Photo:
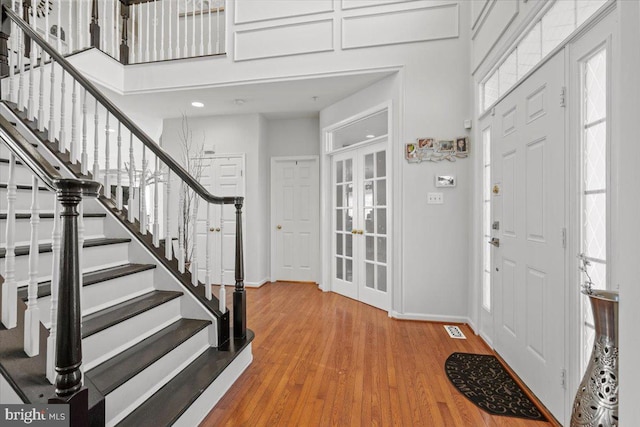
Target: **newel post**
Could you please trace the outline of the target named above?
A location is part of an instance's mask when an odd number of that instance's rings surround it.
[[[120,62],[124,65],[129,64],[129,57],[128,34],[128,20],[130,16],[129,13],[129,5],[122,4],[121,7],[122,28],[120,50]]]
[[[236,214],[236,241],[235,264],[235,287],[233,295],[233,316],[234,338],[244,338],[246,335],[246,294],[244,286],[244,273],[243,250],[242,223],[242,214],[243,198],[238,198],[235,200]]]
[[[49,399],[49,403],[65,403],[70,405],[71,425],[88,425],[88,390],[82,386],[82,373],[80,369],[82,362],[81,327],[80,274],[78,235],[78,206],[83,197],[97,197],[102,186],[99,182],[72,179],[60,179],[55,182],[57,190],[57,198],[63,208],[60,214],[62,237],[61,241],[60,256],[56,342],[57,340],[55,363],[56,378],[55,383],[55,396]]]
[[[98,5],[98,0],[92,0],[91,22],[89,30],[90,32],[90,37],[91,47],[100,48],[100,33]]]

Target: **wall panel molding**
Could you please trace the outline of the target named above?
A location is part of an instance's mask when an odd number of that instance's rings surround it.
[[[294,55],[330,51],[334,51],[334,31],[333,18],[294,24],[281,25],[255,29],[239,30],[234,33],[234,61],[240,61]]]
[[[334,0],[306,0],[302,1],[298,0],[294,1],[288,0],[260,0],[259,2],[248,0],[235,0],[234,9],[234,25],[265,21],[294,17],[305,16],[334,11]],[[256,7],[258,3],[261,7]]]
[[[436,40],[459,37],[459,5],[455,3],[417,8],[405,10],[344,17],[342,21],[342,49],[348,49]]]
[[[494,47],[500,40],[519,13],[519,1],[500,1],[494,0],[492,4],[488,6],[488,10],[472,36],[473,49],[474,55],[472,67],[475,70],[486,58]]]
[[[342,0],[342,9],[346,10],[369,7],[384,5],[402,3],[411,2],[417,0]]]

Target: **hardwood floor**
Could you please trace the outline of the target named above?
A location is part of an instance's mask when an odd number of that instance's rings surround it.
[[[248,325],[257,334],[253,344],[253,363],[203,421],[201,426],[377,426],[535,426],[542,427],[556,424],[489,415],[475,406],[452,387],[443,370],[445,359],[453,352],[470,352],[492,354],[491,350],[465,325],[461,326],[468,340],[450,339],[440,323],[393,320],[385,312],[333,293],[323,293],[313,284],[287,283],[271,283],[257,289],[247,289],[248,309]]]

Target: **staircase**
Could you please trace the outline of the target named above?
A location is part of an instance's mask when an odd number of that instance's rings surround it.
[[[83,387],[89,398],[84,408],[90,425],[126,426],[197,425],[252,361],[251,344],[254,335],[246,326],[242,255],[241,198],[218,198],[209,194],[76,70],[40,38],[17,14],[6,10],[13,27],[9,45],[18,49],[16,55],[8,51],[8,70],[3,70],[0,42],[0,71],[4,75],[0,108],[0,276],[2,306],[17,310],[16,325],[0,326],[0,403],[48,403],[50,398],[71,399],[60,392],[60,372],[79,368],[55,364],[58,375],[53,371],[56,352],[60,360],[61,330],[80,331]],[[171,176],[178,188],[195,195],[209,213],[209,206],[231,204],[237,208],[236,276],[232,330],[223,292],[218,301],[211,291],[208,251],[205,284],[185,269],[184,248],[174,250],[173,240],[182,237],[183,230],[171,228]],[[76,219],[60,215],[60,189],[57,195],[35,177],[42,176],[42,170],[66,179],[98,180],[101,168],[97,150],[90,157],[85,143],[109,145],[109,135],[98,137],[98,106],[106,111],[106,129],[117,126],[119,138],[111,140],[113,153],[118,150],[118,188],[113,196],[110,185],[97,199],[82,201],[78,222],[78,302],[81,309],[82,327],[59,315],[73,305],[66,290],[76,285],[63,274],[73,263],[61,255],[69,240],[65,226]],[[160,232],[156,184],[154,224],[150,227],[143,207],[136,212],[132,197],[123,201],[120,128],[130,135],[130,160],[136,151],[155,159],[154,175],[167,174],[165,224]],[[87,93],[95,98],[94,130],[87,128]],[[77,110],[76,84],[84,91],[83,117],[73,117]],[[18,285],[16,302],[6,300],[12,292],[5,293],[9,278]],[[129,189],[134,185],[133,167],[129,167]],[[24,38],[28,39],[31,51],[25,56]],[[108,149],[102,161],[109,171]],[[36,342],[30,351],[25,344],[30,339]],[[198,272],[196,256],[190,269]],[[197,223],[197,208],[193,218],[193,229]],[[66,103],[74,109],[64,114]],[[36,316],[36,325],[25,320]],[[133,148],[134,138],[142,150]],[[65,93],[65,83],[74,90]],[[25,60],[34,65],[26,70]]]

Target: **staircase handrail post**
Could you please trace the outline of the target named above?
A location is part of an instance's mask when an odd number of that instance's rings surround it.
[[[243,197],[237,197],[234,203],[236,210],[236,229],[235,244],[236,248],[235,253],[235,287],[233,295],[233,318],[234,338],[238,339],[245,338],[247,325],[246,316],[246,294],[244,284],[244,269],[242,223],[242,217]]]
[[[90,34],[90,46],[95,48],[100,49],[100,36],[99,15],[98,0],[92,0],[91,22],[89,30]]]
[[[121,33],[120,56],[120,62],[124,65],[129,64],[129,57],[128,34],[128,21],[130,17],[129,8],[131,7],[127,4],[122,3],[121,6],[122,30]]]
[[[73,179],[57,179],[55,183],[57,198],[62,208],[60,215],[62,233],[61,237],[57,321],[55,369],[57,373],[55,383],[55,396],[49,399],[49,403],[65,403],[70,405],[71,425],[88,425],[88,391],[82,384],[82,373],[81,369],[82,359],[81,327],[80,274],[78,234],[78,206],[83,197],[97,198],[102,185],[98,182]]]

